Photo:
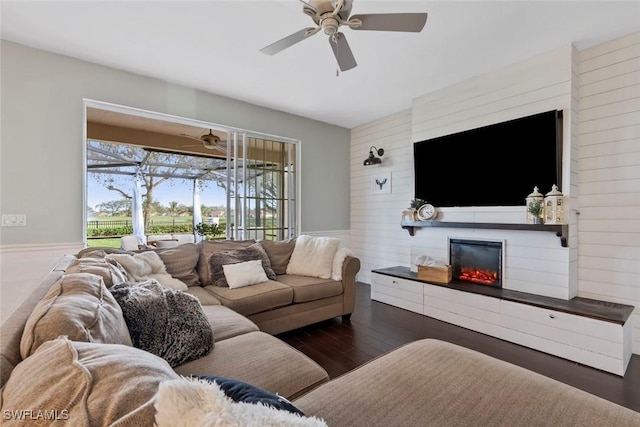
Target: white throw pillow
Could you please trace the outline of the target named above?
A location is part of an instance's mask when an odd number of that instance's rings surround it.
[[[302,235],[297,237],[295,246],[286,270],[286,274],[316,277],[327,279],[331,279],[334,258],[340,244],[340,239],[327,237],[318,237],[306,235]]]
[[[253,260],[232,264],[222,265],[225,277],[230,289],[243,287],[265,282],[269,280],[262,265],[262,260]]]
[[[339,248],[336,252],[335,257],[334,255],[333,263],[331,279],[335,281],[342,281],[342,268],[346,257],[351,255],[351,251],[346,248]]]

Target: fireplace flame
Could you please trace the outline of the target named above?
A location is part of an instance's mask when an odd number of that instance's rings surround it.
[[[478,269],[465,267],[461,267],[461,273],[458,279],[487,285],[491,285],[498,280],[498,273],[487,270]]]

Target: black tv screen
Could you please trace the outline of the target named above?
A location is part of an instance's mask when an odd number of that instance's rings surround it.
[[[524,206],[526,198],[536,185],[544,195],[555,183],[562,192],[562,111],[554,110],[466,131],[414,143],[414,164],[415,198],[422,199],[437,207],[498,206]]]

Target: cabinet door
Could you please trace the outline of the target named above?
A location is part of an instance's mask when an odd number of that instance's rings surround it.
[[[600,369],[623,376],[628,360],[625,364],[625,332],[623,326],[618,324],[533,306],[502,300],[501,305],[500,325],[501,329],[500,338]]]
[[[500,299],[478,295],[434,285],[424,285],[424,315],[492,336],[499,336]]]
[[[371,299],[374,300],[396,306],[414,312],[422,314],[423,310],[423,285],[419,282],[397,278],[376,273],[372,273]]]

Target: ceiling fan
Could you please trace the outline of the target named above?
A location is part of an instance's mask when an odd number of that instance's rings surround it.
[[[203,147],[209,149],[214,150],[226,151],[226,145],[227,141],[221,139],[217,135],[213,134],[210,128],[208,134],[205,133],[198,137],[194,137],[190,135],[186,134],[179,134],[182,136],[199,141]],[[200,144],[195,145],[189,145],[183,146],[183,148],[199,146]]]
[[[304,4],[303,12],[311,17],[317,27],[307,27],[259,50],[266,54],[273,55],[315,34],[321,30],[329,37],[329,41],[337,61],[340,70],[345,71],[356,67],[357,63],[344,35],[339,29],[343,25],[355,30],[420,32],[426,23],[427,13],[394,13],[350,15],[353,0],[299,0]]]

